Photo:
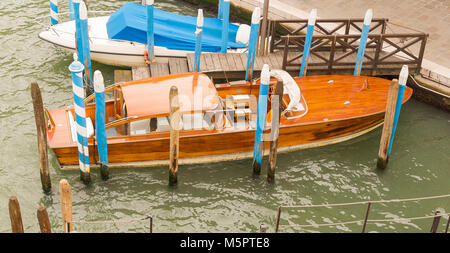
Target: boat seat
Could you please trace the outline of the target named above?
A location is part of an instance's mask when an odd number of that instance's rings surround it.
[[[150,119],[144,119],[142,120],[130,122],[130,135],[138,135],[145,134],[149,132],[150,132]]]

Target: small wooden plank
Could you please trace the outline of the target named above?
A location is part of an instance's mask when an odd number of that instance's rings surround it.
[[[187,59],[185,58],[171,58],[168,60],[169,70],[170,74],[176,74],[187,73],[188,71]]]
[[[236,63],[234,61],[234,57],[230,54],[226,54],[225,56],[228,63],[229,69],[229,71],[234,71],[238,70],[236,66]]]
[[[150,69],[151,75],[152,77],[169,75],[170,74],[169,69],[169,64],[167,63],[162,63],[156,62],[151,64],[150,65]]]
[[[125,82],[127,82],[133,80],[132,77],[132,72],[131,70],[127,70],[118,69],[114,70],[114,83]]]
[[[190,53],[192,54],[187,54],[186,60],[187,59],[188,72],[193,72],[194,70],[194,54]]]
[[[200,59],[200,72],[202,72],[207,71],[207,67],[206,63],[205,54],[201,54]]]
[[[211,58],[216,71],[221,71],[222,69],[221,60],[220,62],[219,54],[215,53],[213,54],[211,54]]]
[[[240,54],[240,57],[243,64],[244,70],[245,71],[246,71],[248,58],[248,54],[244,53]]]
[[[245,66],[242,61],[241,56],[240,58],[240,54],[233,54],[233,56],[236,66],[237,70],[242,71],[244,71],[246,67]]]
[[[134,80],[138,80],[150,77],[150,70],[148,66],[140,66],[138,67],[133,67],[132,70],[132,79]]]
[[[206,68],[208,72],[210,72],[216,70],[216,68],[213,63],[212,61],[211,54],[212,53],[206,53],[204,58],[205,60]]]
[[[227,60],[226,54],[219,53],[218,55],[221,65],[222,71],[230,71],[230,67]]]

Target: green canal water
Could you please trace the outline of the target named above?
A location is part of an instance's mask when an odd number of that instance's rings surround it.
[[[251,160],[192,166],[180,166],[178,187],[168,187],[168,172],[166,167],[139,169],[111,169],[112,179],[103,182],[97,170],[92,171],[92,184],[87,186],[80,182],[78,171],[61,171],[54,154],[50,152],[51,176],[53,188],[51,194],[45,195],[41,189],[35,127],[29,88],[31,81],[37,81],[41,88],[45,107],[55,108],[72,104],[71,82],[68,67],[72,60],[70,55],[38,39],[37,34],[49,22],[49,18],[35,19],[49,14],[48,0],[5,0],[0,3],[0,232],[11,232],[7,200],[14,194],[20,202],[25,232],[39,232],[36,214],[37,207],[42,204],[47,208],[54,233],[63,231],[58,186],[60,179],[66,178],[71,184],[73,204],[73,219],[77,221],[93,221],[128,220],[150,215],[154,218],[154,232],[257,232],[261,223],[268,224],[268,231],[274,231],[277,209],[281,205],[299,205],[423,197],[450,193],[450,114],[411,99],[403,107],[388,169],[381,171],[375,169],[381,128],[350,141],[324,147],[279,154],[275,185],[265,181],[266,166],[258,179],[251,176]],[[282,213],[281,225],[332,223],[363,219],[366,206],[352,206],[339,208],[318,208],[291,210]],[[435,210],[450,212],[450,199],[446,198],[402,203],[373,204],[369,219],[386,219],[432,215]],[[429,219],[392,223],[380,222],[368,224],[366,232],[428,232],[433,222]],[[75,230],[82,232],[148,232],[148,220],[114,226],[103,224],[75,224]],[[314,227],[301,230],[283,226],[279,231],[294,232],[361,232],[361,224],[328,227]],[[185,14],[196,15],[196,7],[179,0],[157,0],[156,6],[162,9]],[[89,9],[112,11],[123,5],[126,1],[104,0],[89,2]],[[94,63],[93,68],[102,70],[107,85],[113,82],[113,67]],[[67,1],[61,1],[61,12],[67,11]],[[444,218],[438,230],[443,231],[448,218]],[[216,13],[206,13],[212,17]]]

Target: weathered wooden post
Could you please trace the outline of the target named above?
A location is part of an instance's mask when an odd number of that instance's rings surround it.
[[[75,19],[74,16],[74,9],[73,0],[69,0],[69,14],[70,20],[74,20]]]
[[[45,207],[43,206],[39,206],[37,210],[37,217],[39,224],[41,233],[51,233],[51,227],[47,211]]]
[[[179,139],[180,119],[181,115],[180,114],[180,107],[178,95],[178,89],[176,86],[172,86],[170,90],[169,96],[170,110],[170,152],[169,175],[169,185],[176,185],[177,183],[178,162],[179,152]]]
[[[82,48],[84,51],[84,57],[83,62],[82,62],[85,68],[85,74],[84,78],[86,83],[86,96],[88,96],[93,93],[92,76],[92,72],[90,52],[90,46],[88,28],[88,19],[87,8],[84,1],[81,1],[80,5],[79,6],[79,12],[81,28],[81,34]]]
[[[155,61],[154,46],[154,0],[145,0],[146,9],[147,17],[147,43],[146,48],[147,56],[146,63],[150,63]]]
[[[229,16],[230,4],[229,0],[223,0],[222,11],[222,38],[221,53],[227,53],[228,42],[229,28]]]
[[[204,21],[203,14],[203,10],[198,8],[198,12],[196,29],[195,33],[196,37],[195,51],[194,60],[194,72],[199,72],[200,70],[200,62],[202,46],[202,42],[203,26]]]
[[[309,16],[308,21],[307,30],[304,47],[302,59],[300,72],[299,76],[305,76],[307,71],[307,68],[311,46],[312,38],[314,31],[315,24],[317,16],[317,11],[316,9],[312,9]]]
[[[264,224],[260,224],[260,233],[266,233],[267,231],[267,226]]]
[[[263,9],[263,18],[262,22],[261,27],[259,42],[259,51],[258,55],[262,56],[265,55],[265,48],[267,33],[268,33],[267,29],[269,6],[269,0],[264,0]]]
[[[259,175],[261,171],[261,166],[263,154],[263,132],[266,124],[267,104],[267,99],[269,87],[270,79],[270,75],[269,66],[266,64],[264,64],[261,74],[259,94],[258,103],[257,116],[257,120],[255,132],[254,147],[253,158],[253,162],[252,166],[254,175]]]
[[[361,72],[364,57],[367,40],[368,35],[370,30],[370,26],[372,19],[373,14],[372,9],[368,9],[366,12],[362,28],[362,31],[359,45],[357,54],[357,58],[355,63],[354,76],[359,76]]]
[[[24,233],[23,224],[21,215],[20,206],[18,200],[15,196],[11,196],[9,199],[9,205],[8,203],[11,225],[12,233]]]
[[[441,216],[440,215],[440,211],[436,211],[435,214],[430,232],[431,233],[436,233],[439,225]]]
[[[105,180],[109,178],[108,154],[107,149],[107,141],[105,125],[105,92],[104,80],[102,74],[98,69],[94,73],[94,86],[95,94],[96,114],[95,118],[97,147],[99,156],[100,167],[101,177]]]
[[[384,122],[380,143],[379,151],[378,153],[377,168],[382,169],[386,167],[389,157],[388,156],[388,151],[390,135],[392,131],[392,125],[394,120],[395,112],[395,105],[398,94],[399,87],[397,78],[390,83],[387,100]]]
[[[85,113],[84,93],[83,80],[83,74],[84,66],[78,61],[76,53],[74,53],[74,60],[68,69],[72,72],[72,82],[74,101],[75,114],[77,134],[78,155],[79,157],[80,174],[81,180],[86,183],[90,182],[89,152],[88,147],[88,140]]]
[[[260,8],[256,7],[253,12],[251,22],[251,29],[249,42],[248,47],[248,51],[247,64],[246,71],[245,80],[252,80],[253,76],[253,72],[255,59],[256,55],[256,49],[257,45],[258,35],[260,16]]]
[[[35,120],[37,132],[37,139],[39,155],[40,167],[40,175],[42,187],[45,192],[49,192],[51,189],[51,182],[49,170],[47,142],[46,126],[44,112],[44,108],[40,89],[37,83],[33,82],[31,85],[31,97],[32,97]]]
[[[365,232],[366,227],[369,214],[371,206],[371,202],[368,202],[368,204],[365,217],[364,220],[362,231],[362,233],[366,233]]]
[[[282,111],[281,102],[282,104],[283,93],[284,89],[283,88],[283,81],[278,81],[276,85],[275,93],[271,99],[272,116],[271,123],[270,144],[269,161],[269,165],[267,177],[267,182],[273,182],[275,178],[275,173],[277,154],[278,138],[279,132],[280,118]]]
[[[49,1],[50,5],[50,15],[51,25],[55,25],[59,23],[58,12],[58,0],[51,0]]]
[[[395,112],[393,125],[392,130],[392,132],[390,136],[389,146],[387,155],[389,158],[391,151],[397,126],[403,99],[405,88],[406,90],[406,85],[409,73],[408,67],[407,65],[403,65],[399,76],[399,87],[398,94],[395,107]]]
[[[70,185],[66,179],[62,179],[60,182],[60,197],[62,214],[63,224],[63,230],[65,233],[69,233],[73,231],[72,222],[72,203],[71,190]]]

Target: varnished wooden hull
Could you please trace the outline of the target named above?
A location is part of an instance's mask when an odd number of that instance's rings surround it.
[[[384,113],[379,113],[362,117],[312,124],[294,126],[280,127],[279,142],[278,146],[281,151],[313,147],[336,143],[356,137],[380,125],[383,121]],[[254,131],[240,131],[236,132],[224,133],[199,136],[180,136],[180,164],[187,163],[202,163],[249,158],[252,154],[254,141]],[[133,167],[140,166],[144,167],[149,166],[168,165],[169,153],[169,139],[167,135],[167,138],[122,143],[108,144],[108,157],[110,166],[128,166]],[[77,147],[55,148],[54,150],[63,168],[75,168],[78,166]],[[90,163],[94,168],[98,158],[96,147],[94,147],[92,142],[89,147],[90,153]],[[268,150],[268,145],[264,145],[267,152]]]

